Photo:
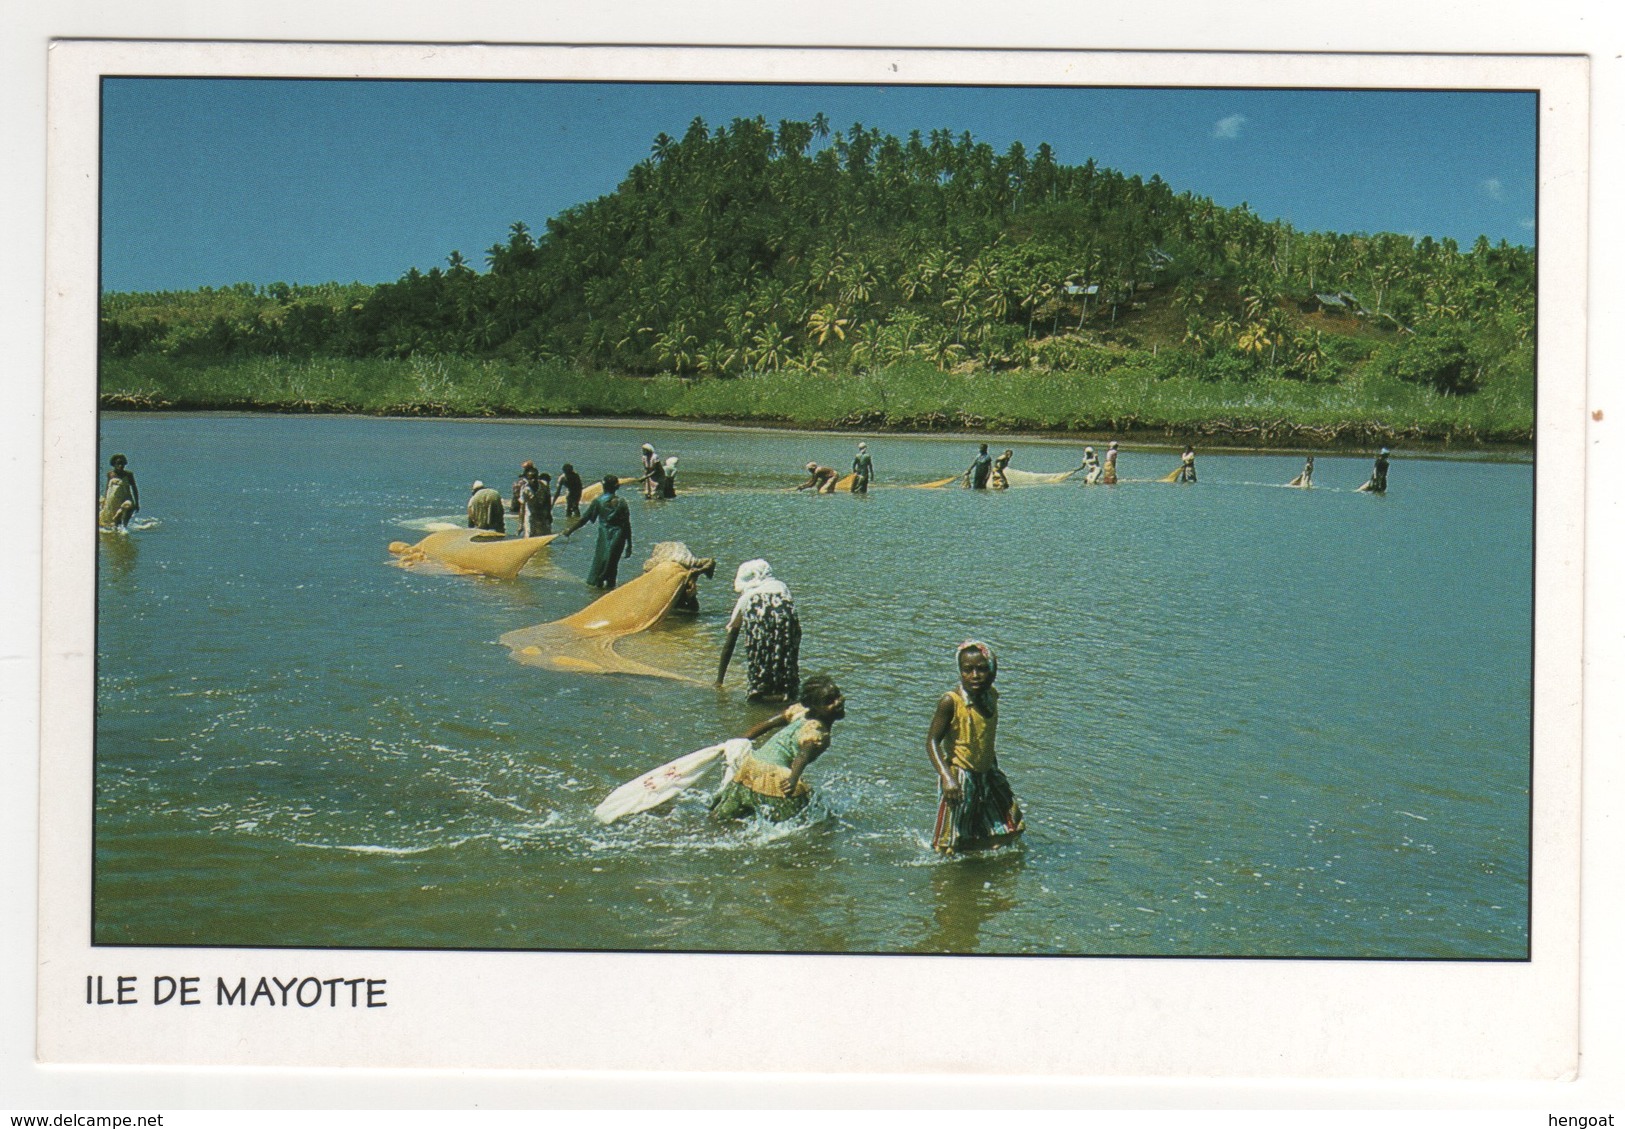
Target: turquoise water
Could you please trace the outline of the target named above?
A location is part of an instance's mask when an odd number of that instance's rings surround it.
[[[902,952],[1516,959],[1528,955],[1532,467],[1526,463],[1398,458],[1386,497],[1357,494],[1368,458],[1318,457],[1315,491],[1284,490],[1301,457],[1201,454],[1196,487],[1153,482],[1178,462],[1171,448],[1128,450],[1119,487],[1040,486],[995,493],[886,489],[963,471],[976,447],[964,438],[871,438],[880,485],[866,498],[790,493],[809,459],[845,468],[853,438],[785,433],[325,417],[103,415],[102,454],[127,453],[145,502],[134,533],[100,537],[95,938],[102,943],[470,948]],[[834,673],[850,699],[830,752],[808,772],[819,797],[807,821],[776,827],[712,825],[698,791],[660,812],[601,828],[590,811],[613,787],[668,759],[742,731],[769,711],[743,701],[741,655],[727,687],[559,673],[513,663],[499,636],[585,607],[591,536],[554,548],[512,583],[392,568],[386,546],[458,516],[475,477],[506,490],[520,461],[632,475],[641,441],[681,458],[677,500],[633,503],[635,574],[651,543],[674,538],[720,563],[697,618],[670,621],[626,647],[634,657],[709,681],[740,560],[762,555],[793,590],[804,625],[803,670]],[[1000,759],[1028,815],[1022,847],[947,861],[928,849],[936,794],[923,740],[936,698],[955,683],[953,648],[967,637],[987,639],[1000,658]],[[1081,445],[1015,441],[1015,468],[1047,472],[1075,467]]]

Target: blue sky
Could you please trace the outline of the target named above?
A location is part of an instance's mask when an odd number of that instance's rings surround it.
[[[1047,140],[1063,164],[1096,163],[1147,178],[1157,173],[1172,186],[1308,230],[1377,231],[1534,244],[1536,99],[1528,93],[604,84],[132,78],[104,80],[102,280],[106,290],[163,290],[252,283],[382,282],[443,263],[454,248],[482,270],[485,251],[520,219],[538,231],[558,210],[611,191],[662,131],[678,137],[696,115],[714,126],[738,117],[809,120],[820,111],[839,129],[857,122],[904,138],[912,129],[966,131],[1002,151],[1018,139],[1031,151]]]

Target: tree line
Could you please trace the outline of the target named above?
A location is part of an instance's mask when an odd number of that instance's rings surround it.
[[[1147,179],[1095,165],[1061,165],[1048,144],[998,150],[967,133],[940,129],[899,138],[856,124],[838,131],[820,114],[808,122],[741,118],[714,128],[697,117],[679,139],[662,133],[614,191],[549,218],[540,233],[520,221],[484,253],[483,271],[452,250],[446,263],[381,285],[249,285],[181,293],[104,295],[100,341],[104,357],[156,355],[184,359],[443,356],[566,362],[583,370],[725,378],[758,372],[854,373],[920,360],[955,371],[1095,368],[1101,351],[1151,349],[1169,373],[1219,381],[1274,376],[1334,382],[1367,365],[1450,394],[1470,393],[1492,380],[1532,382],[1535,280],[1533,250],[1481,237],[1465,251],[1452,240],[1394,234],[1307,232]]]

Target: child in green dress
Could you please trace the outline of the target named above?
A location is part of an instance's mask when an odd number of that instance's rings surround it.
[[[802,779],[805,769],[829,748],[834,723],[845,716],[845,698],[832,678],[822,674],[810,676],[802,685],[799,702],[752,728],[743,736],[752,740],[777,729],[776,733],[742,760],[711,805],[713,818],[734,819],[758,813],[773,823],[789,819],[804,809],[810,801],[812,791]]]

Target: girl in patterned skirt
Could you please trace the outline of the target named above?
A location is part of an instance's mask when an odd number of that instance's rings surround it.
[[[927,752],[938,775],[941,797],[933,838],[934,849],[945,853],[987,849],[1013,842],[1024,830],[1021,810],[996,760],[995,741],[997,720],[996,659],[984,642],[963,642],[957,650],[960,686],[942,695],[927,734]]]

